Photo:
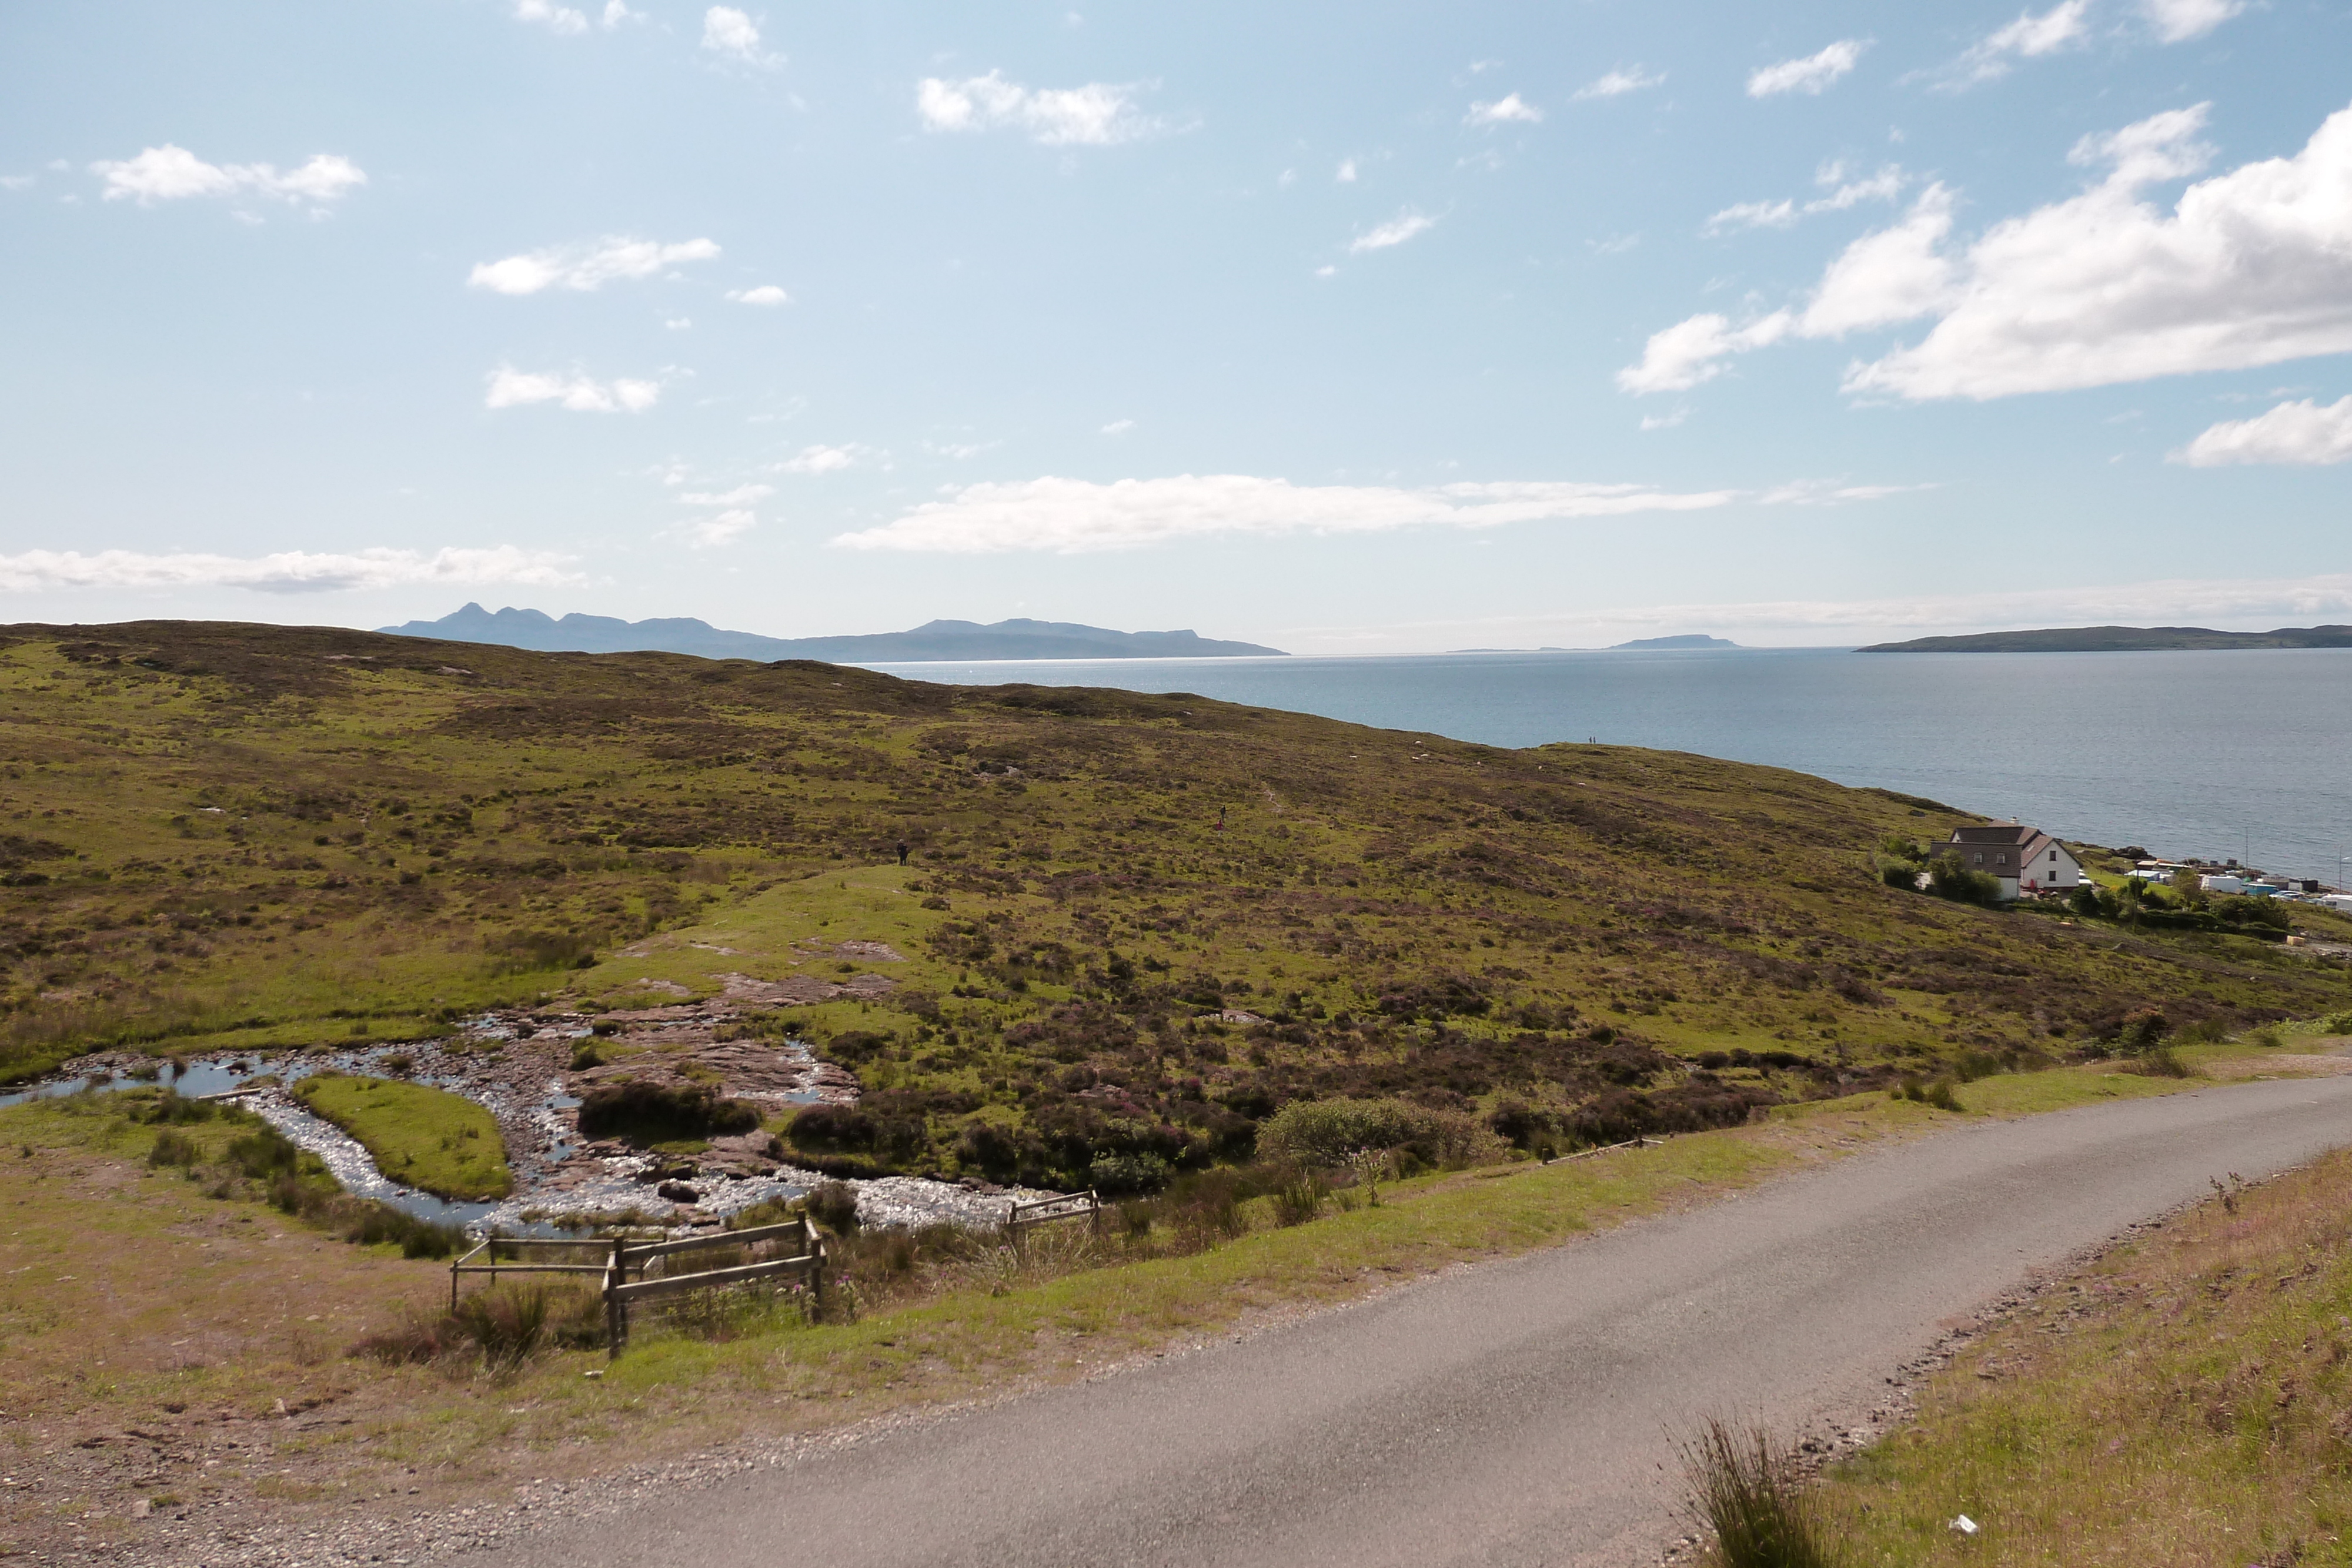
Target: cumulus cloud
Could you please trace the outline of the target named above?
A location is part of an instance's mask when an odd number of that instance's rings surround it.
[[[510,296],[528,296],[551,287],[581,292],[594,291],[608,282],[644,279],[678,263],[716,258],[721,247],[706,237],[671,245],[630,236],[615,235],[541,249],[474,266],[467,277],[468,286]]]
[[[604,383],[583,375],[555,372],[528,372],[503,366],[489,373],[484,406],[492,410],[551,402],[571,412],[639,412],[655,406],[661,392],[659,382],[621,379]]]
[[[918,84],[917,110],[926,129],[934,132],[975,133],[993,129],[1011,129],[1026,132],[1034,141],[1047,146],[1112,145],[1155,134],[1165,127],[1137,110],[1134,85],[1091,83],[1070,89],[1033,89],[1005,79],[998,70],[956,82],[933,77]]]
[[[2023,13],[1964,52],[1947,75],[1950,85],[1964,86],[2001,77],[2011,69],[2013,59],[2042,57],[2080,43],[2088,37],[2090,0],[2065,0],[2042,14]],[[2188,0],[2191,4],[2209,4],[2211,0]]]
[[[575,35],[586,31],[589,24],[585,16],[578,10],[545,0],[515,0],[513,16],[518,20],[543,25],[559,35]]]
[[[683,493],[674,498],[680,504],[730,507],[744,507],[772,496],[774,492],[772,486],[751,482],[724,492],[709,493],[705,492]]]
[[[1526,102],[1516,91],[1496,101],[1484,103],[1474,102],[1465,116],[1465,123],[1475,126],[1494,126],[1510,123],[1539,123],[1544,118],[1544,111],[1538,107]]]
[[[853,549],[970,554],[1039,549],[1068,554],[1126,549],[1211,536],[1360,533],[1422,527],[1485,528],[1528,521],[1586,518],[1717,508],[1741,497],[1738,491],[1675,493],[1639,485],[1550,482],[1464,483],[1421,489],[1363,486],[1297,486],[1278,478],[1227,475],[1122,480],[1108,484],[1060,477],[971,485],[875,528],[839,536],[834,542]]]
[[[722,547],[733,543],[758,525],[757,515],[749,509],[728,509],[706,517],[693,519],[677,526],[667,532],[684,540],[690,549],[700,549]]]
[[[1612,69],[1572,95],[1580,100],[1617,97],[1662,85],[1665,78],[1664,73],[1649,74],[1638,66],[1633,68]]]
[[[320,152],[294,170],[280,172],[269,163],[211,165],[175,143],[144,149],[131,160],[94,162],[89,169],[104,180],[104,200],[135,199],[142,205],[192,197],[256,195],[291,202],[330,203],[367,183],[367,174],[348,158]]]
[[[763,51],[760,28],[751,16],[741,9],[729,6],[711,6],[706,11],[701,43],[703,50],[748,65],[767,68],[783,64],[783,57]]]
[[[1749,96],[1760,98],[1793,92],[1817,95],[1854,68],[1868,41],[1855,39],[1836,40],[1812,56],[1782,61],[1753,71],[1746,86]]]
[[[812,444],[795,455],[775,465],[777,471],[804,475],[819,475],[841,471],[855,466],[861,456],[860,449],[851,446],[832,446]]]
[[[1408,211],[1355,237],[1349,245],[1350,254],[1361,254],[1401,246],[1435,226],[1437,220],[1431,216]]]
[[[2252,419],[2218,423],[2203,432],[2173,459],[2197,467],[2243,464],[2326,465],[2352,460],[2352,395],[2325,406],[2310,399],[2284,402]]]
[[[763,285],[746,289],[728,291],[726,297],[730,301],[764,308],[779,307],[790,303],[790,296],[780,286]]]
[[[2331,115],[2294,156],[2258,161],[2189,185],[2168,212],[2145,198],[2148,186],[2196,174],[2212,156],[2201,140],[2208,106],[2166,112],[2077,143],[2071,160],[2106,172],[2080,194],[1997,223],[1958,255],[1948,249],[1955,201],[1942,184],[1929,186],[1899,225],[1858,239],[1832,262],[1804,308],[1776,311],[1736,329],[1723,315],[1698,316],[1652,336],[1643,362],[1620,373],[1619,384],[1631,392],[1678,391],[1718,373],[1723,357],[1795,336],[1822,338],[1928,317],[1936,321],[1921,341],[1848,369],[1845,389],[1918,400],[2070,390],[2352,351],[2352,108]]]
[[[560,584],[580,580],[565,555],[500,546],[471,549],[446,548],[431,553],[379,547],[348,553],[289,551],[248,559],[198,553],[155,554],[119,549],[93,552],[36,550],[0,556],[0,591],[41,592],[75,589],[104,589],[151,591],[227,587],[277,593],[352,591],[416,585]]]
[[[2245,0],[2141,0],[2140,12],[2161,41],[2170,45],[2201,37],[2244,11]]]

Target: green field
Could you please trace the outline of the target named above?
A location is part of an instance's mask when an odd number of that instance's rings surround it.
[[[1101,1159],[1183,1168],[1239,1156],[1272,1108],[1302,1096],[1402,1096],[1479,1117],[1524,1108],[1564,1142],[1738,1123],[1759,1107],[1932,1076],[1962,1061],[2028,1068],[2102,1051],[2136,1011],[2209,1033],[2352,1004],[2347,967],[2252,936],[2148,930],[1955,904],[1884,884],[1876,856],[1890,834],[1931,841],[1969,817],[1924,800],[1685,755],[1570,744],[1512,751],[1171,695],[928,685],[831,665],[536,653],[335,631],[155,622],[94,629],[0,628],[0,1076],[24,1077],[98,1045],[170,1052],[420,1037],[480,1007],[549,998],[639,1003],[761,983],[864,983],[874,994],[793,1007],[745,1003],[746,1029],[811,1038],[865,1087],[853,1157],[877,1166],[1082,1186]],[[2352,925],[2297,911],[2317,936]]]
[[[364,1146],[380,1170],[392,1179],[449,1200],[475,1201],[502,1198],[512,1191],[512,1183],[498,1126],[488,1109],[463,1096],[423,1085],[385,1079],[323,1073],[299,1079],[289,1091],[303,1104]]]

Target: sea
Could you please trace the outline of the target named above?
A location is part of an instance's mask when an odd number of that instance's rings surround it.
[[[2075,841],[2143,847],[2162,857],[2231,860],[2276,875],[2346,886],[2352,858],[2352,649],[2046,653],[1865,654],[1841,648],[1448,653],[1416,656],[889,664],[868,666],[909,679],[962,685],[1030,684],[1187,694],[1507,747],[1589,739],[1784,767],[1853,786],[1879,786],[1995,818],[2015,818]]]

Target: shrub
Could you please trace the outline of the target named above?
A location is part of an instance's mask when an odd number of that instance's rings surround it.
[[[2323,1027],[2329,1035],[2352,1035],[2352,1011],[2347,1011],[2334,1016],[2325,1020]]]
[[[182,1125],[212,1121],[219,1115],[219,1106],[210,1102],[185,1098],[168,1086],[142,1103],[140,1096],[131,1096],[127,1116],[132,1122],[144,1124]]]
[[[1900,1101],[1906,1100],[1952,1112],[1961,1112],[1965,1107],[1958,1101],[1952,1079],[1939,1078],[1931,1082],[1924,1082],[1916,1079],[1905,1079],[1891,1092],[1890,1098]]]
[[[756,1109],[744,1102],[720,1098],[707,1085],[664,1086],[633,1079],[591,1090],[583,1098],[579,1112],[579,1130],[587,1137],[616,1136],[640,1144],[697,1138],[715,1133],[739,1133],[753,1129],[760,1120]]]
[[[1173,1169],[1166,1160],[1148,1151],[1129,1154],[1106,1154],[1094,1157],[1088,1168],[1089,1185],[1099,1193],[1109,1197],[1154,1192],[1167,1185]]]
[[[1888,887],[1907,890],[1916,890],[1920,868],[1915,863],[1900,861],[1892,861],[1882,863],[1879,869],[1882,881]]]
[[[1955,852],[1937,856],[1928,865],[1928,892],[1938,897],[1957,902],[1990,905],[2000,902],[2001,897],[2000,881],[1990,874],[1967,869]]]
[[[1474,1118],[1396,1100],[1337,1099],[1292,1102],[1260,1126],[1256,1146],[1267,1156],[1311,1167],[1331,1168],[1347,1164],[1352,1155],[1362,1150],[1404,1149],[1429,1165],[1455,1166],[1467,1163],[1493,1146],[1493,1137]]]
[[[859,1227],[856,1191],[842,1181],[827,1181],[820,1184],[808,1194],[805,1202],[805,1211],[815,1222],[833,1234],[845,1237],[854,1234]]]
[[[1775,1444],[1762,1427],[1737,1435],[1720,1420],[1709,1419],[1681,1452],[1691,1511],[1715,1536],[1717,1560],[1726,1568],[1830,1568],[1837,1561],[1813,1496],[1804,1489],[1795,1454]]]
[[[1533,1149],[1557,1132],[1558,1121],[1552,1113],[1528,1104],[1522,1100],[1507,1097],[1499,1102],[1487,1119],[1487,1125],[1498,1136],[1518,1148]]]
[[[355,1357],[365,1357],[390,1364],[418,1364],[435,1361],[469,1343],[462,1327],[447,1313],[426,1313],[412,1310],[391,1328],[368,1333],[352,1345],[348,1354]]]
[[[2136,1052],[2154,1048],[2171,1031],[2171,1022],[2160,1009],[2149,1008],[2136,1010],[2126,1015],[2118,1026],[2115,1042],[2121,1050]]]
[[[246,1177],[257,1181],[296,1177],[300,1166],[300,1149],[274,1128],[264,1125],[230,1142],[224,1152],[226,1161]]]
[[[788,1128],[788,1136],[794,1146],[820,1153],[857,1152],[870,1151],[876,1144],[877,1127],[871,1116],[856,1106],[822,1103],[803,1107],[794,1116]]]
[[[460,1301],[451,1317],[459,1330],[476,1345],[491,1366],[509,1368],[518,1365],[538,1348],[550,1325],[551,1290],[543,1285],[499,1285]]]
[[[193,1139],[174,1129],[167,1127],[158,1134],[149,1153],[147,1163],[152,1168],[171,1166],[193,1167],[200,1157],[200,1150]]]
[[[1285,1228],[1299,1225],[1317,1218],[1330,1190],[1318,1175],[1310,1172],[1297,1175],[1284,1183],[1273,1195],[1274,1213],[1277,1223]]]

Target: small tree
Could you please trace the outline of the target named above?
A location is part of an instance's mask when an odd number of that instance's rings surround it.
[[[1965,866],[1955,852],[1936,857],[1927,867],[1928,891],[1936,896],[1957,902],[1990,905],[2000,901],[2000,887],[1998,880],[1987,873],[1974,871]]]

